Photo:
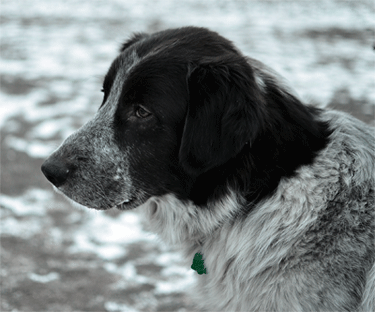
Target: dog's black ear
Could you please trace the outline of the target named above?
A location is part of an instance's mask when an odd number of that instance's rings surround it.
[[[237,155],[247,143],[251,144],[263,127],[264,113],[264,100],[255,82],[252,69],[243,56],[231,54],[227,56],[211,58],[206,60],[195,66],[188,75],[187,79],[189,95],[188,109],[179,154],[180,163],[189,174],[196,176],[221,165]]]
[[[124,43],[121,45],[120,52],[122,52],[124,51],[132,45],[137,42],[144,38],[147,38],[149,35],[145,33],[134,33],[133,36]]]

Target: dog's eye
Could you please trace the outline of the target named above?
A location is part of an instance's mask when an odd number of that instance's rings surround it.
[[[138,108],[137,106],[135,113],[136,117],[141,118],[145,118],[151,115],[151,113],[142,107],[140,105]]]

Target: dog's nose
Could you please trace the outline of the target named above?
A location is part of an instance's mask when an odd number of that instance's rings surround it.
[[[49,158],[42,164],[41,169],[46,178],[53,184],[57,187],[61,186],[66,181],[70,171],[66,164],[64,162]]]

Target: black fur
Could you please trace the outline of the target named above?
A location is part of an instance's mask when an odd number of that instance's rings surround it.
[[[131,73],[124,87],[121,102],[142,104],[153,110],[156,116],[163,118],[163,126],[153,128],[153,137],[149,147],[153,159],[166,159],[166,163],[160,163],[157,170],[155,166],[133,165],[135,175],[149,176],[150,183],[142,182],[142,186],[150,190],[150,195],[161,195],[170,191],[175,192],[180,199],[189,199],[200,205],[205,205],[207,201],[220,199],[228,191],[227,184],[240,191],[252,204],[273,193],[282,177],[291,176],[299,166],[311,163],[316,153],[325,147],[329,133],[327,125],[315,120],[320,111],[305,106],[295,97],[280,90],[271,80],[266,81],[266,92],[262,92],[255,82],[253,70],[243,55],[235,49],[232,43],[213,32],[204,29],[187,27],[182,29],[164,31],[150,37],[139,34],[123,44],[121,51],[125,55],[135,48],[140,57],[152,51],[156,51],[154,56],[141,61]],[[115,127],[120,143],[124,127],[131,131],[128,124],[124,123],[124,111],[120,104],[115,119]],[[108,72],[103,89],[107,89],[117,66],[115,61]],[[156,188],[153,182],[156,176],[162,176],[163,183]],[[133,136],[134,142],[140,142],[140,134],[138,130]],[[127,141],[122,144],[127,147],[131,142]],[[159,146],[164,146],[164,151],[160,152]],[[166,116],[157,116],[162,111]],[[152,158],[146,161],[153,163]]]

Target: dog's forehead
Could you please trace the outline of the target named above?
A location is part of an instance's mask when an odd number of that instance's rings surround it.
[[[131,69],[132,68],[140,61],[140,58],[136,50],[137,49],[131,49],[130,51],[126,51],[122,53],[116,58],[117,62],[116,66],[117,68],[117,73],[116,78],[119,77],[121,78],[119,79],[123,79]]]
[[[140,58],[137,53],[135,49],[127,53],[123,53],[118,56],[113,62],[105,78],[104,82],[104,86],[105,92],[108,92],[108,96],[104,104],[111,104],[109,105],[105,105],[99,110],[100,114],[105,114],[110,113],[112,116],[116,105],[119,101],[122,91],[125,82],[129,75],[131,71],[140,60]]]

